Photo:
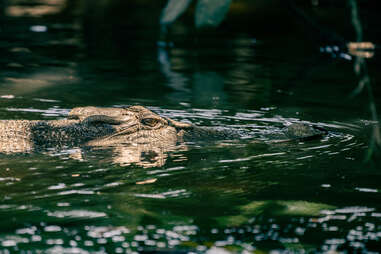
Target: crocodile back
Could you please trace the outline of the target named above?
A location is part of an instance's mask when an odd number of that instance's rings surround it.
[[[33,148],[33,142],[31,142],[31,127],[38,121],[16,120],[0,120],[0,153],[24,152],[30,152]]]
[[[109,135],[115,132],[114,128],[108,124],[92,124],[92,125],[81,123],[77,120],[63,120],[41,121],[15,120],[0,120],[0,153],[27,153],[45,148],[56,147],[66,147],[78,146],[87,142],[90,140]]]

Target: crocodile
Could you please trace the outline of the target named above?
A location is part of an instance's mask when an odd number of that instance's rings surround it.
[[[172,146],[182,142],[193,142],[199,140],[233,140],[241,138],[241,133],[227,128],[201,127],[193,124],[181,122],[161,116],[142,106],[133,106],[122,108],[105,108],[88,106],[73,108],[66,119],[56,120],[0,120],[0,153],[29,153],[50,148],[91,147],[109,147],[133,144],[147,145],[152,144],[160,145],[161,147]],[[284,138],[280,141],[303,140],[318,138],[326,134],[324,129],[300,123],[293,123],[284,130]]]

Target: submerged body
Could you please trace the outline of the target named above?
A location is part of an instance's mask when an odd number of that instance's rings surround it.
[[[60,120],[45,120],[39,121],[17,120],[0,120],[0,153],[28,153],[42,149],[58,147],[99,146],[114,146],[126,144],[159,144],[162,146],[174,145],[179,142],[189,142],[210,140],[239,139],[240,135],[237,131],[210,127],[200,127],[187,123],[178,122],[171,119],[162,117],[141,106],[134,106],[126,108],[110,108],[84,107],[74,108],[69,114],[68,119]],[[293,140],[319,137],[325,134],[323,131],[304,124],[292,124],[285,131],[285,140]]]

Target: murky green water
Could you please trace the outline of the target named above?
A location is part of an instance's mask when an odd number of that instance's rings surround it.
[[[0,38],[0,119],[63,119],[72,107],[85,105],[104,106],[145,105],[158,114],[182,121],[208,126],[220,126],[245,131],[250,134],[242,140],[207,143],[180,144],[170,148],[158,145],[149,148],[131,147],[123,150],[71,148],[24,155],[16,154],[0,155],[0,253],[20,252],[75,253],[240,253],[328,253],[379,253],[381,249],[381,168],[377,157],[366,161],[374,123],[369,110],[369,101],[366,93],[350,98],[357,84],[350,55],[335,57],[296,38],[289,38],[286,46],[280,43],[280,38],[256,38],[255,34],[227,32],[207,33],[197,40],[181,32],[173,37],[174,47],[156,46],[157,34],[145,27],[133,30],[127,26],[94,28],[90,24],[83,33],[80,25],[62,20],[8,16],[2,23]],[[284,125],[299,120],[320,125],[330,131],[322,140],[273,144],[268,142],[268,134],[279,132]],[[372,79],[376,106],[380,110],[379,63],[377,54],[368,61],[369,75]],[[251,142],[254,137],[261,142]]]

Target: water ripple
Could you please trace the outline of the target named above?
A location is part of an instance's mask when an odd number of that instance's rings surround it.
[[[67,211],[60,211],[48,212],[47,215],[51,217],[64,218],[94,218],[107,217],[107,214],[102,212],[98,212],[83,210],[71,210]]]

